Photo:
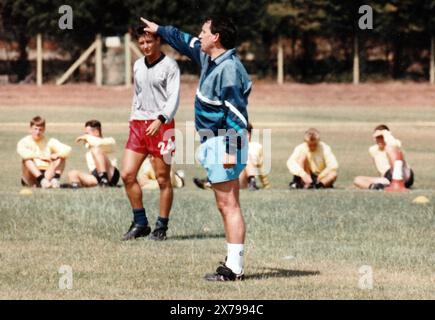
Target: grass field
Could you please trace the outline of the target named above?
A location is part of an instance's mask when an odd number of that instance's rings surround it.
[[[254,192],[242,191],[241,198],[247,224],[246,281],[239,283],[208,283],[202,280],[204,273],[213,271],[226,252],[222,224],[211,192],[196,189],[191,181],[192,176],[203,176],[204,172],[199,165],[178,165],[187,173],[187,187],[176,190],[168,241],[160,243],[141,240],[124,243],[119,239],[130,223],[130,209],[123,189],[101,190],[97,188],[77,191],[57,190],[35,190],[31,196],[19,196],[19,158],[15,151],[16,142],[26,134],[28,120],[37,113],[48,119],[48,133],[73,146],[73,153],[67,164],[67,170],[74,168],[85,170],[83,146],[74,144],[74,138],[81,133],[83,123],[92,117],[103,121],[104,134],[118,140],[117,157],[121,158],[123,146],[126,140],[129,98],[120,106],[100,107],[83,97],[81,105],[70,105],[62,101],[46,104],[24,90],[25,104],[0,102],[0,298],[25,299],[123,299],[127,298],[156,299],[435,299],[435,148],[435,107],[423,105],[382,106],[381,100],[376,107],[355,106],[348,96],[349,106],[343,101],[327,99],[321,104],[312,105],[308,96],[296,107],[276,98],[272,105],[254,96],[250,110],[250,117],[256,128],[272,128],[272,170],[270,174],[271,190]],[[388,124],[404,145],[407,159],[416,172],[415,188],[407,194],[390,194],[357,190],[352,187],[352,179],[357,175],[375,174],[368,150],[372,128],[380,122]],[[333,147],[340,165],[339,178],[335,191],[287,191],[290,178],[285,163],[293,147],[301,141],[304,129],[315,125],[321,132],[323,139]],[[184,130],[186,121],[193,121],[192,101],[184,99],[177,117],[177,128]],[[60,265],[70,265],[73,270],[73,290],[59,290]],[[158,192],[144,192],[144,200],[150,220],[154,223],[158,210]],[[373,290],[363,290],[358,285],[361,276],[359,270],[364,264],[373,268]],[[420,195],[428,197],[432,203],[421,205],[413,204],[411,200]],[[8,96],[7,88],[1,88],[0,97]],[[114,90],[113,99],[119,94]],[[92,95],[92,86],[87,95]]]

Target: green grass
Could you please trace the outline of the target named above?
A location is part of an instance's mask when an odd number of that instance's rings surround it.
[[[251,111],[251,120],[262,128],[275,121],[289,123],[272,127],[272,190],[253,192],[241,191],[241,200],[247,224],[246,282],[238,283],[207,283],[202,280],[204,273],[212,271],[225,254],[225,243],[221,219],[215,207],[212,192],[196,190],[191,181],[192,176],[204,176],[204,171],[197,165],[180,165],[187,175],[187,187],[176,190],[168,242],[158,243],[142,240],[122,243],[119,238],[130,224],[130,209],[123,189],[56,190],[35,190],[32,196],[19,196],[19,159],[15,151],[16,142],[25,134],[27,119],[38,113],[48,118],[49,123],[67,122],[80,124],[48,127],[48,132],[74,147],[66,169],[78,168],[84,170],[84,148],[73,143],[75,137],[81,133],[81,123],[90,118],[97,118],[113,124],[104,128],[105,134],[114,136],[119,145],[116,156],[120,159],[127,135],[128,108],[103,108],[2,107],[0,135],[0,166],[1,174],[0,195],[0,298],[27,299],[135,298],[152,299],[320,299],[328,298],[361,299],[435,299],[435,214],[433,204],[435,200],[435,151],[431,147],[435,138],[433,127],[417,122],[433,120],[435,109],[413,107],[392,109],[285,107],[255,106]],[[360,174],[376,174],[367,151],[371,143],[370,134],[374,122],[387,122],[405,146],[406,156],[416,173],[416,188],[408,194],[387,194],[352,189],[353,177]],[[290,178],[285,163],[293,147],[300,142],[304,129],[312,123],[319,128],[325,141],[333,147],[340,164],[339,178],[336,191],[292,192],[286,188]],[[374,273],[374,289],[362,290],[358,287],[359,267],[370,264]],[[74,285],[73,290],[60,290],[58,269],[62,264],[73,267]],[[158,211],[158,192],[144,192],[144,200],[150,220],[154,221]],[[184,122],[193,120],[192,106],[182,106],[177,118],[179,128],[184,130]],[[429,205],[412,204],[412,200],[419,195],[425,195],[432,201]]]

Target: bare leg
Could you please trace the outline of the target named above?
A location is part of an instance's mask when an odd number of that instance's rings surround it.
[[[84,187],[94,187],[98,185],[98,181],[97,180],[93,175],[81,172],[77,170],[73,170],[69,172],[68,173],[68,177],[69,181],[71,184],[76,183]]]
[[[66,162],[64,158],[59,158],[55,160],[54,160],[51,162],[49,167],[45,173],[45,177],[47,180],[51,180],[56,174],[61,175],[62,175],[63,172],[65,167]]]
[[[160,217],[164,218],[168,218],[169,216],[173,200],[173,191],[170,174],[171,172],[171,165],[168,165],[163,159],[156,157],[151,157],[151,163],[156,176],[157,180],[160,190]]]
[[[25,182],[30,186],[36,185],[37,181],[36,177],[38,177],[42,174],[40,170],[37,167],[33,160],[23,160],[22,163],[22,177]]]
[[[217,206],[221,214],[223,219],[226,239],[228,243],[243,244],[245,239],[245,224],[239,201],[239,179],[233,180],[221,183],[217,183],[212,185],[214,192]]]
[[[369,189],[370,185],[373,184],[382,184],[386,185],[386,186],[390,184],[389,180],[385,178],[381,177],[373,177],[361,176],[357,176],[354,180],[354,185],[359,188],[362,189]]]
[[[321,183],[327,188],[331,187],[337,179],[337,173],[335,172],[330,172],[330,173],[321,179],[320,180]]]
[[[111,163],[109,159],[102,149],[98,147],[92,147],[90,150],[98,173],[101,173],[106,172],[108,176],[108,177],[109,182],[112,178],[114,172],[114,168]]]
[[[128,198],[133,209],[143,208],[142,194],[142,190],[137,180],[137,175],[141,165],[145,159],[147,155],[135,152],[131,150],[127,149],[124,152],[122,163],[122,171],[121,175]]]
[[[309,178],[307,180],[301,177],[303,181],[304,185],[304,189],[305,189],[309,188],[311,183],[313,182],[311,178],[311,170],[309,164],[308,159],[306,156],[302,156],[298,161],[299,166],[302,168],[304,168],[304,170],[307,174]]]

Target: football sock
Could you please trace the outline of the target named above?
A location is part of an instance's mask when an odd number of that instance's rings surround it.
[[[315,187],[317,188],[315,189],[321,189],[325,188],[325,186],[322,182],[318,182]]]
[[[371,185],[370,183],[369,189],[372,190],[383,190],[385,186],[385,185],[378,183],[372,183]]]
[[[98,180],[99,180],[98,182],[103,184],[107,184],[109,179],[108,178],[107,172],[100,172],[102,173],[98,173]]]
[[[392,178],[394,180],[403,180],[403,161],[401,160],[396,160],[394,163]]]
[[[163,228],[167,229],[168,227],[169,218],[164,218],[159,216],[157,219],[156,223],[156,227],[159,228]]]
[[[136,208],[138,209],[133,209],[134,220],[135,224],[142,225],[140,226],[144,226],[148,225],[148,221],[146,216],[145,209],[143,208]]]
[[[39,184],[41,183],[41,182],[44,178],[45,177],[44,174],[40,174],[42,175],[39,175],[36,179]]]
[[[228,268],[232,270],[235,274],[240,274],[243,272],[244,262],[244,244],[235,244],[227,243],[227,260],[225,264]]]
[[[248,185],[253,188],[257,189],[256,180],[255,176],[249,176],[248,179]]]

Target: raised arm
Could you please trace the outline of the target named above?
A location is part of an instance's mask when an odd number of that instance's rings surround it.
[[[141,17],[141,21],[145,24],[144,30],[151,33],[156,34],[160,36],[172,47],[180,53],[188,57],[193,61],[199,65],[201,65],[201,45],[199,39],[172,26],[160,26],[155,23],[145,19]]]

